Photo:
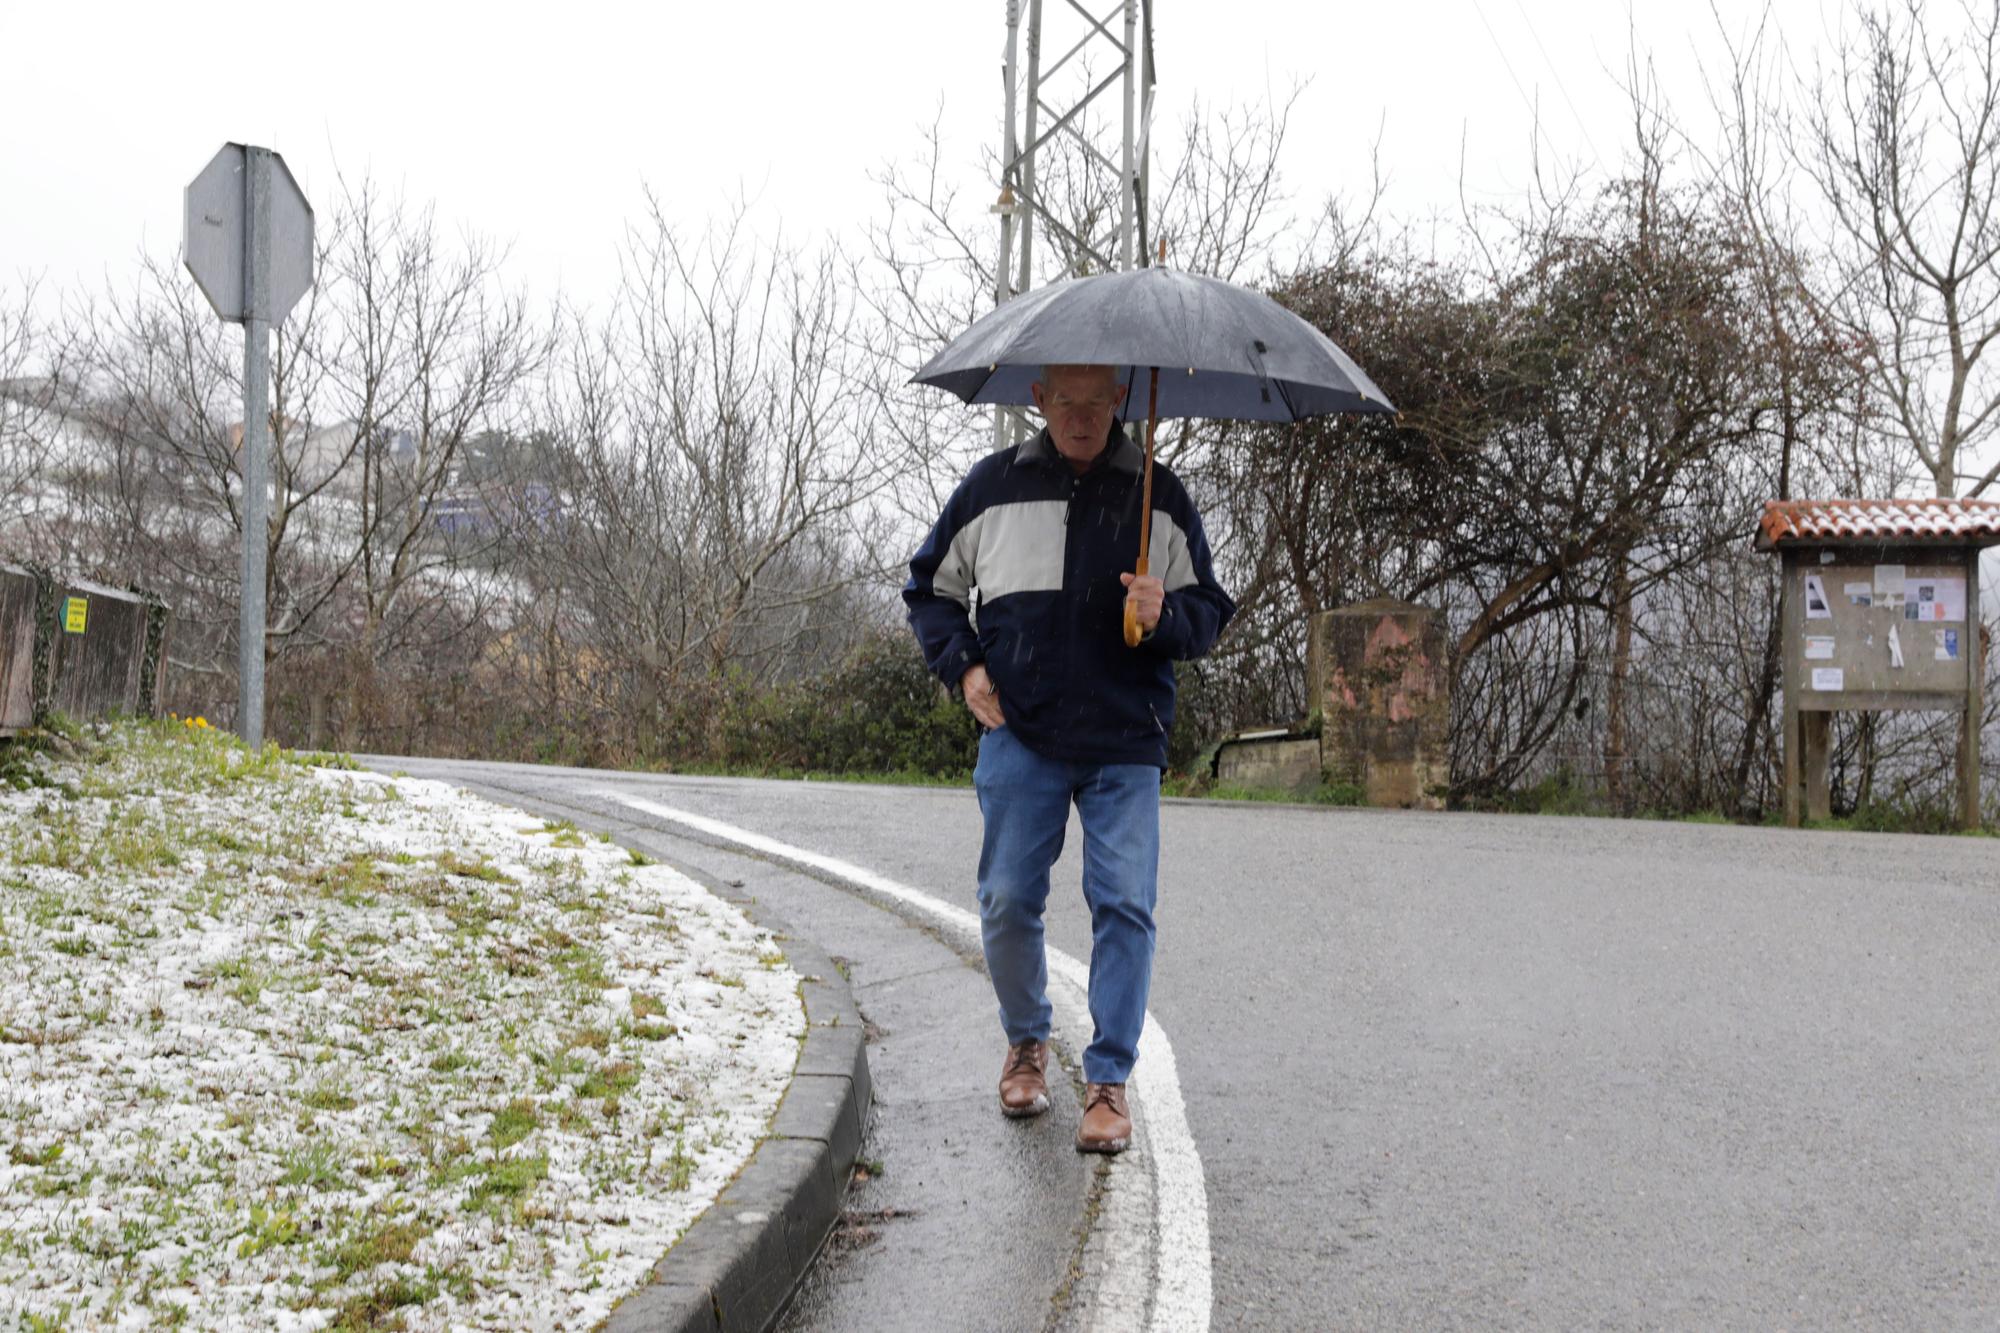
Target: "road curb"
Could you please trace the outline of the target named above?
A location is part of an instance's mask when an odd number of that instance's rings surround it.
[[[668,1250],[644,1286],[622,1300],[600,1327],[609,1333],[759,1333],[775,1320],[831,1232],[859,1152],[871,1093],[862,1021],[846,979],[816,945],[794,936],[784,942],[784,955],[801,978],[806,1012],[806,1040],[769,1130],[734,1179]]]
[[[645,1285],[620,1302],[600,1327],[607,1333],[760,1333],[773,1323],[813,1261],[839,1214],[860,1146],[872,1095],[863,1024],[846,979],[821,949],[770,921],[759,922],[780,935],[788,962],[800,974],[808,1027],[794,1074],[764,1137],[731,1183],[666,1253]],[[754,905],[702,876],[683,870],[755,917]]]

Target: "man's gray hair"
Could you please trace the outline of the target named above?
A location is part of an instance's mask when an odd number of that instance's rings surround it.
[[[1120,367],[1107,364],[1079,363],[1047,363],[1041,366],[1036,382],[1047,388],[1051,373],[1059,371],[1104,371],[1110,374],[1115,384],[1119,382],[1118,372]]]

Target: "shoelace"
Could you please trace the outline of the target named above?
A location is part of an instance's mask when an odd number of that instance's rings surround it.
[[[1086,1114],[1100,1105],[1106,1105],[1117,1114],[1123,1116],[1127,1114],[1123,1103],[1122,1090],[1114,1085],[1099,1085],[1084,1109]]]
[[[1007,1072],[1008,1077],[1025,1072],[1038,1072],[1035,1047],[1031,1044],[1025,1043],[1014,1048]]]

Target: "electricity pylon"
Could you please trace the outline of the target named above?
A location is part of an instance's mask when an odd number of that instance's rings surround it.
[[[1026,61],[1021,60],[1023,0],[1006,0],[1007,36],[1003,69],[1005,121],[995,213],[1000,223],[999,260],[994,270],[996,305],[1035,285],[1037,231],[1068,259],[1063,277],[1146,266],[1150,249],[1147,212],[1149,141],[1155,86],[1151,0],[1096,0],[1104,15],[1093,15],[1086,0],[1054,0],[1026,0]],[[1116,94],[1122,133],[1116,161],[1090,135],[1091,110],[1107,94]],[[1046,178],[1037,172],[1061,148],[1065,188],[1070,208],[1045,197]],[[1005,447],[1019,436],[1020,415],[1003,409],[996,413],[996,447]]]

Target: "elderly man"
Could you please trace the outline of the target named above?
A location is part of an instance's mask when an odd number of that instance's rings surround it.
[[[1196,658],[1210,649],[1235,607],[1214,578],[1200,518],[1180,482],[1164,467],[1155,468],[1149,576],[1132,574],[1139,534],[1143,455],[1116,421],[1125,393],[1112,368],[1050,366],[1032,390],[1047,427],[1028,442],[981,459],[959,486],[912,562],[903,597],[929,667],[957,688],[983,729],[974,778],[985,826],[977,880],[984,950],[1009,1048],[1000,1080],[1001,1110],[1017,1119],[1048,1109],[1046,1075],[1051,1018],[1042,928],[1051,867],[1062,849],[1070,805],[1077,806],[1084,834],[1082,885],[1093,923],[1088,1003],[1095,1031],[1082,1059],[1088,1088],[1077,1147],[1114,1154],[1128,1145],[1132,1129],[1125,1094],[1146,1012],[1153,952],[1160,779],[1176,700],[1172,660]],[[1123,611],[1129,600],[1144,634],[1136,649],[1123,641]]]

